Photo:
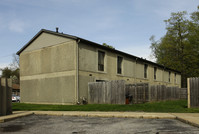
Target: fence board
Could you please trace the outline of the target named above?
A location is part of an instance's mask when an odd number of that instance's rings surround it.
[[[186,89],[181,90],[180,88],[176,87],[168,87],[164,85],[150,85],[147,83],[127,84],[125,86],[125,81],[117,80],[116,81],[104,82],[99,82],[89,83],[88,99],[88,103],[91,104],[125,104],[125,100],[127,96],[131,104],[136,103],[142,103],[150,101],[154,101],[171,100],[181,99],[181,97],[182,92],[184,96],[185,92]]]
[[[187,88],[179,88],[180,92],[180,99],[187,99],[187,95],[188,93],[187,92]]]
[[[125,81],[121,80],[115,80],[117,81],[103,82],[94,82],[87,84],[89,85],[88,92],[88,103],[91,104],[125,104]]]
[[[0,116],[5,115],[12,114],[12,97],[11,99],[12,93],[12,83],[11,79],[0,78]]]
[[[149,89],[150,90],[149,93],[149,99],[150,97],[149,101],[158,101],[169,100],[173,100],[180,99],[181,91],[180,93],[181,89],[177,87],[167,87],[164,85],[151,85]]]
[[[132,97],[132,101],[129,103],[143,103],[148,101],[149,99],[149,92],[148,87],[149,89],[148,83],[139,83],[137,84],[127,84],[125,85],[126,95],[130,96]]]
[[[1,81],[2,89],[1,87],[2,93],[1,97],[2,99],[2,109],[1,113],[2,115],[6,115],[6,83],[5,79],[2,79]]]
[[[1,83],[1,77],[0,80],[0,116],[3,115],[2,112],[3,104],[2,95],[3,93]]]
[[[187,86],[188,84],[188,90],[187,88],[188,92],[188,105],[189,109],[191,107],[199,107],[199,78],[188,78],[187,82],[188,82]]]
[[[191,107],[199,107],[199,78],[188,78],[188,105],[189,109]]]

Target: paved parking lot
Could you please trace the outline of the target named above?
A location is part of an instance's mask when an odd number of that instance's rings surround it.
[[[30,115],[32,116],[27,116],[3,123],[0,123],[0,133],[5,133],[28,134],[45,133],[62,134],[117,134],[131,134],[135,133],[140,134],[145,134],[149,133],[156,134],[172,134],[176,133],[199,134],[199,128],[188,125],[181,122],[177,120],[169,119],[146,119],[124,118],[112,118],[90,117],[80,117],[58,116],[54,116],[34,115]]]

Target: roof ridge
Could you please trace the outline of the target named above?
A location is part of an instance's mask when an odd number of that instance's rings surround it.
[[[52,34],[59,36],[60,36],[76,40],[80,40],[80,41],[88,43],[94,45],[98,47],[100,47],[104,49],[108,49],[107,50],[119,53],[132,57],[136,60],[139,59],[139,61],[144,62],[155,65],[156,66],[158,66],[167,70],[174,71],[178,73],[182,73],[181,72],[170,68],[163,66],[165,65],[158,64],[154,62],[138,57],[131,54],[129,54],[125,52],[120,51],[116,49],[109,48],[100,44],[84,39],[79,37],[63,33],[53,31],[45,29],[41,29],[30,41],[19,50],[19,51],[15,54],[20,55],[20,53],[30,45],[38,36],[44,32]]]

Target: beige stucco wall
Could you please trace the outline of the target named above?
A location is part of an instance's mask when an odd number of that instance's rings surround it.
[[[76,61],[75,60],[75,42],[71,42],[73,41],[64,43],[54,46],[43,48],[29,52],[25,52],[25,51],[20,54],[20,67],[24,68],[22,69],[21,70],[21,76],[34,75],[36,74],[47,73],[55,72],[66,71],[74,70]]]
[[[39,48],[43,48],[51,46],[55,46],[55,45],[68,42],[73,41],[72,39],[62,37],[43,32],[42,34],[41,32],[41,35],[37,37],[37,39],[32,42],[31,45],[30,45],[22,52],[26,52],[41,49]]]
[[[76,104],[77,100],[77,94],[76,96],[77,88],[77,59],[76,57],[77,45],[76,41],[70,40],[64,39],[66,38],[61,39],[60,37],[52,36],[46,36],[46,34],[42,34],[24,51],[20,55],[20,64],[21,98],[21,102],[30,103],[47,103],[54,104],[52,103],[59,104]],[[50,45],[55,44],[57,45]]]
[[[110,51],[98,48],[96,46],[88,45],[81,43],[77,44],[76,40],[73,40],[45,33],[42,33],[39,37],[26,48],[20,55],[20,63],[21,97],[22,102],[30,103],[71,104],[76,104],[78,100],[80,102],[83,96],[87,98],[88,94],[88,82],[94,82],[97,80],[124,80],[128,83],[148,82],[151,84],[160,84],[180,86],[181,78],[179,74],[176,75],[177,81],[175,84],[174,79],[175,72],[171,72],[171,82],[168,82],[168,72],[161,68],[157,67],[157,78],[158,79],[154,80],[154,66],[148,64],[148,68],[147,73],[148,77],[144,79],[144,62],[138,61],[129,57],[125,55],[121,55]],[[98,71],[98,51],[100,50],[105,52],[104,67],[104,71]],[[117,56],[123,57],[122,66],[122,74],[117,74]]]
[[[124,76],[131,77],[135,77],[135,65],[136,65],[134,60],[127,57],[125,57],[123,58],[122,69],[122,73]],[[115,62],[115,58],[113,58],[114,60]],[[117,69],[117,65],[115,68]]]
[[[168,76],[169,72],[161,68],[157,67],[156,80],[154,80],[154,68],[155,66],[148,64],[147,77],[148,78],[144,78],[144,65],[145,63],[140,61],[136,62],[135,59],[132,59],[126,56],[114,53],[107,50],[100,49],[93,46],[80,43],[79,46],[79,95],[80,99],[83,97],[87,97],[88,91],[88,82],[93,82],[97,80],[125,80],[127,83],[148,82],[151,84],[163,84],[173,86],[180,86],[179,82],[181,78],[177,74],[178,83],[174,83],[174,72],[171,72],[171,82],[168,82]],[[98,50],[104,51],[105,53],[105,70],[101,72],[102,71],[98,71]],[[117,74],[117,56],[119,56],[123,57],[122,68],[122,74]]]
[[[48,77],[42,78],[41,76],[34,79],[23,79],[20,84],[21,84],[21,102],[29,103],[54,104],[75,104],[75,87],[75,75],[68,75],[70,76],[65,75],[64,76],[50,77],[46,76]]]
[[[176,76],[177,80],[176,78],[176,83],[177,85],[181,85],[181,75],[177,74]]]

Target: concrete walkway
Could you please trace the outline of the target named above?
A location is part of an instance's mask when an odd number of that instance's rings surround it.
[[[136,118],[155,119],[176,119],[184,122],[194,126],[199,127],[199,113],[155,113],[137,112],[92,112],[74,111],[17,111],[10,115],[4,116],[0,116],[0,123],[3,122],[4,122],[17,118],[35,114],[38,115],[43,115],[62,116],[78,116],[99,117],[111,117],[130,118]]]

